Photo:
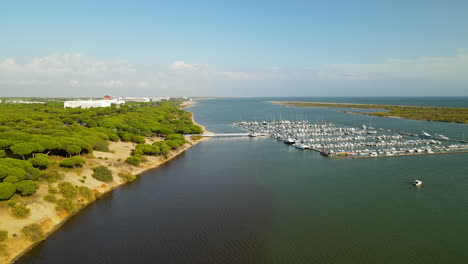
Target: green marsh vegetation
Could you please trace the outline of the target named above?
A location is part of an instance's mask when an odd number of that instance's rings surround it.
[[[444,122],[468,123],[468,108],[435,107],[417,106],[382,105],[370,104],[333,103],[315,102],[271,102],[274,103],[286,106],[303,107],[315,107],[338,108],[365,109],[377,109],[388,110],[385,112],[363,112],[343,111],[349,113],[374,116],[391,117],[395,117],[407,119],[431,121]]]

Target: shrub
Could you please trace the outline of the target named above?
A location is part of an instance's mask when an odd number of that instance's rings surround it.
[[[77,208],[76,206],[71,199],[58,199],[56,202],[56,210],[59,211],[65,210],[67,212],[71,214],[77,210]]]
[[[63,160],[60,164],[61,168],[62,167],[74,168],[79,167],[86,163],[84,159],[78,156],[72,156],[74,157],[67,158]]]
[[[48,202],[55,203],[57,200],[56,196],[52,194],[49,194],[45,195],[43,199]]]
[[[117,175],[125,182],[131,182],[135,180],[136,178],[137,177],[129,172],[121,172]]]
[[[69,199],[73,198],[77,196],[78,192],[75,186],[69,182],[62,182],[58,184],[58,189],[59,187],[60,192],[64,197]]]
[[[32,224],[25,226],[22,230],[23,234],[30,238],[31,241],[36,242],[41,240],[44,239],[44,234],[41,227],[37,224]]]
[[[50,183],[55,182],[64,178],[64,175],[55,170],[50,170],[52,171],[44,171],[39,178],[42,180],[46,181]]]
[[[126,163],[136,166],[138,166],[142,161],[141,156],[135,155],[137,156],[131,156],[126,159]]]
[[[195,135],[191,136],[191,139],[195,141],[197,141],[203,138],[202,136],[198,135]]]
[[[107,144],[105,143],[107,142],[100,141],[95,144],[93,149],[97,151],[108,152],[109,152],[109,149]]]
[[[92,177],[100,181],[107,182],[111,182],[113,179],[112,173],[107,167],[103,166],[99,166],[95,168],[94,167]]]
[[[1,242],[5,241],[8,237],[8,231],[2,230],[0,230],[0,242]]]
[[[24,218],[30,215],[30,209],[25,206],[26,205],[20,204],[19,205],[15,205],[15,206],[11,208],[11,212],[14,217],[19,218]]]
[[[16,192],[16,188],[14,184],[7,182],[2,182],[4,183],[0,183],[0,200],[7,200],[11,198],[14,194]]]
[[[51,187],[50,186],[48,192],[52,194],[55,194],[59,192],[57,188]]]
[[[79,189],[79,194],[85,198],[89,201],[95,200],[94,199],[94,195],[93,191],[89,188],[85,186],[80,186]]]
[[[16,188],[16,191],[20,193],[23,196],[28,196],[34,194],[39,187],[39,185],[36,181],[28,180],[24,180],[26,181],[22,181],[15,184]]]
[[[0,158],[4,158],[6,155],[6,154],[5,150],[1,149],[0,150]]]

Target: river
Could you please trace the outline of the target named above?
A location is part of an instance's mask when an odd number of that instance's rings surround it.
[[[228,263],[400,263],[464,263],[468,261],[468,194],[468,154],[460,154],[353,160],[325,158],[313,151],[302,151],[268,138],[226,138],[208,140],[190,149],[162,167],[144,173],[135,182],[117,189],[73,217],[46,240],[19,259],[17,263]],[[447,106],[468,107],[468,97],[424,98],[229,98],[198,101],[198,105],[188,109],[195,114],[195,119],[213,132],[237,132],[242,130],[232,126],[233,122],[243,120],[276,120],[281,119],[346,122],[418,133],[422,130],[458,138],[468,135],[468,125],[373,117],[341,113],[340,109],[283,107],[265,102],[271,100],[289,100]],[[410,184],[415,179],[424,180],[423,187],[416,189]]]

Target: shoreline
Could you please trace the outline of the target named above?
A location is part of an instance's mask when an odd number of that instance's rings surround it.
[[[9,232],[9,236],[5,242],[5,246],[4,250],[10,254],[0,255],[0,264],[14,263],[26,253],[45,240],[70,219],[95,202],[117,188],[128,183],[117,176],[121,172],[130,172],[138,178],[144,173],[150,170],[155,169],[168,162],[180,155],[190,148],[197,145],[202,142],[209,139],[208,137],[203,137],[197,140],[186,139],[188,142],[178,149],[171,151],[166,157],[156,156],[148,156],[148,161],[143,163],[138,166],[133,166],[121,161],[115,157],[120,157],[126,152],[130,153],[130,149],[136,145],[135,143],[123,142],[112,142],[108,145],[111,152],[102,152],[96,151],[93,153],[96,157],[93,159],[86,158],[87,162],[82,171],[78,172],[73,171],[67,174],[63,181],[69,181],[75,184],[80,178],[74,174],[81,176],[81,172],[88,177],[87,184],[78,183],[77,185],[91,188],[95,194],[99,191],[100,195],[93,200],[84,202],[77,201],[77,208],[75,212],[70,213],[59,212],[55,211],[55,204],[42,200],[48,188],[45,184],[41,184],[40,190],[25,202],[31,207],[31,215],[25,219],[16,219],[23,226],[33,223],[39,224],[42,228],[44,232],[44,239],[34,242],[19,232],[17,228],[13,230],[5,229]],[[107,165],[109,169],[113,171],[114,180],[108,183],[100,182],[92,179],[89,167],[96,165]],[[195,122],[193,113],[190,112],[192,116],[192,121],[201,127],[204,133],[208,132],[205,127]],[[182,109],[196,105],[191,103],[189,106],[181,106]],[[33,209],[39,210],[36,216]],[[154,138],[147,138],[147,140],[154,140]],[[114,150],[120,148],[120,152]],[[113,159],[108,159],[108,157],[114,157]],[[8,219],[2,221],[8,221]]]
[[[306,107],[329,108],[343,108],[373,110],[385,110],[378,112],[361,112],[345,110],[340,112],[351,114],[355,114],[362,115],[382,117],[399,118],[409,120],[416,120],[432,122],[454,123],[461,124],[468,124],[468,108],[458,107],[447,107],[425,106],[397,105],[371,104],[347,103],[319,102],[286,101],[285,101],[263,101],[284,107]]]

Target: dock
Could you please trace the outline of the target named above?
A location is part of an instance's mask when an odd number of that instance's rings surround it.
[[[205,134],[201,134],[201,136],[206,137],[250,137],[248,136],[252,133],[203,133]]]
[[[375,158],[394,157],[401,157],[412,156],[431,155],[452,154],[468,153],[468,151],[447,151],[445,152],[424,153],[416,153],[402,154],[398,154],[387,156],[388,155],[376,156],[365,156],[357,157],[355,156],[351,158],[353,159],[368,159]]]

